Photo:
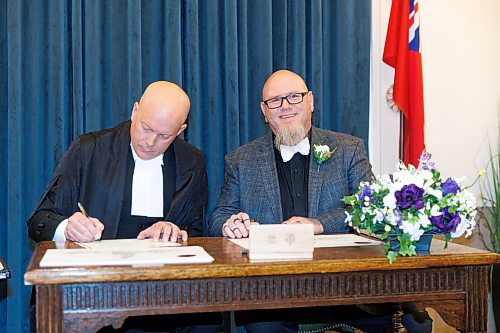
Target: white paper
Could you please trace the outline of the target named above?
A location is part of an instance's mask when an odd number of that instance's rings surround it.
[[[312,259],[314,248],[314,226],[311,224],[295,224],[291,225],[275,224],[267,224],[263,225],[251,225],[249,229],[249,260],[273,260],[296,259]]]
[[[228,238],[228,240],[243,248],[248,250],[249,248],[249,238],[240,238],[232,239]]]
[[[133,249],[146,249],[162,247],[166,247],[181,246],[181,244],[179,243],[167,241],[168,242],[160,241],[154,241],[151,239],[145,239],[141,240],[135,239],[114,239],[110,240],[95,241],[87,243],[83,243],[77,242],[77,244],[88,249],[99,250],[110,250]]]
[[[69,249],[48,249],[40,262],[40,267],[67,267],[90,266],[112,266],[123,265],[146,266],[168,264],[184,264],[207,263],[213,262],[214,258],[207,253],[201,246],[181,246],[179,247],[164,247],[144,249],[133,249],[123,248],[119,250]]]
[[[4,268],[4,267],[1,262],[0,260],[0,270],[3,270]]]
[[[380,241],[354,234],[333,234],[329,235],[317,235],[316,234],[314,248],[329,247],[341,247],[356,246],[379,245],[383,245],[384,243]]]
[[[383,245],[384,243],[380,241],[375,240],[365,237],[353,234],[333,234],[329,235],[314,235],[314,248],[329,247],[339,247],[356,246],[379,245]],[[237,245],[246,249],[249,249],[249,238],[242,238],[238,239],[228,239]]]

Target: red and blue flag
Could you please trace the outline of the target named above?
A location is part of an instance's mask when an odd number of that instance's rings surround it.
[[[390,15],[383,57],[383,61],[395,69],[395,74],[393,92],[393,100],[404,115],[403,136],[403,154],[402,158],[404,163],[418,166],[418,160],[425,146],[424,139],[424,116],[423,93],[422,63],[421,59],[420,38],[419,34],[420,30],[419,0],[393,0]]]

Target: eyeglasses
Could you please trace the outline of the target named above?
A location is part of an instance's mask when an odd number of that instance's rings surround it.
[[[284,99],[286,99],[289,104],[298,104],[302,102],[304,97],[308,92],[301,92],[299,93],[291,93],[286,96],[280,97],[274,97],[264,101],[262,102],[270,109],[275,109],[281,107]]]

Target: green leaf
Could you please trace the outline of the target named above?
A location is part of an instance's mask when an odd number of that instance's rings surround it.
[[[357,197],[356,195],[352,195],[350,196],[346,196],[341,199],[345,204],[350,205],[352,201],[357,202]]]
[[[448,245],[448,243],[451,239],[452,238],[450,233],[446,233],[445,236],[445,246],[444,248],[446,249]]]
[[[388,259],[390,264],[391,264],[396,260],[398,253],[393,251],[388,251],[387,256]]]
[[[398,241],[399,239],[400,245],[399,254],[405,256],[415,256],[416,254],[416,247],[415,242],[411,240],[411,236],[407,234],[403,234],[397,237]]]
[[[387,242],[384,246],[384,251],[386,254],[390,252],[389,249],[390,251],[390,242]]]

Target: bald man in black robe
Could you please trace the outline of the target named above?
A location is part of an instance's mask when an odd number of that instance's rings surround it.
[[[112,128],[82,135],[75,140],[59,164],[40,202],[27,223],[30,237],[36,242],[44,240],[68,240],[87,242],[99,239],[130,238],[151,238],[175,241],[179,239],[187,240],[187,236],[201,236],[204,216],[207,200],[207,178],[203,153],[177,136],[185,129],[190,105],[189,98],[181,88],[171,82],[159,81],[148,86],[140,101],[134,104],[131,119]],[[79,210],[78,201],[88,210],[89,218]]]

